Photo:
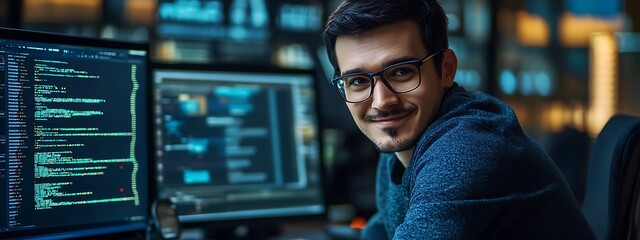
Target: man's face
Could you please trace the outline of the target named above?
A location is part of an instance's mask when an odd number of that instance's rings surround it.
[[[395,152],[404,151],[412,148],[425,129],[430,124],[438,110],[442,97],[447,89],[454,83],[452,77],[446,77],[443,71],[443,79],[438,78],[434,64],[430,60],[421,65],[421,82],[417,89],[406,93],[395,93],[385,86],[380,79],[376,77],[372,96],[364,102],[346,104],[357,125],[364,134],[375,143],[380,150],[386,152]],[[347,35],[339,36],[336,41],[336,56],[342,73],[355,70],[362,72],[376,72],[392,64],[404,61],[422,59],[430,54],[423,46],[421,37],[417,24],[411,21],[404,21],[384,26],[355,35]],[[444,52],[445,57],[453,52]]]

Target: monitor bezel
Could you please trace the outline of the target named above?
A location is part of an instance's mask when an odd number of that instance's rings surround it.
[[[151,92],[152,88],[150,80],[151,69],[150,58],[150,48],[148,43],[140,42],[131,42],[109,39],[104,39],[81,36],[74,36],[48,32],[36,31],[12,28],[0,27],[0,39],[23,41],[48,44],[84,47],[93,47],[115,49],[122,49],[144,51],[146,52],[145,61],[146,64],[145,69],[146,78],[142,79],[146,84],[146,89],[142,89],[146,94],[144,107],[146,118],[144,129],[146,129],[147,169],[147,175],[144,179],[153,179],[153,172],[151,168],[153,165],[153,152],[151,151],[152,135],[150,124],[152,111],[149,107],[153,100]],[[140,200],[147,206],[144,212],[145,218],[143,221],[135,222],[108,222],[88,224],[82,224],[67,226],[45,227],[0,232],[0,238],[5,239],[57,239],[76,238],[107,239],[120,238],[124,236],[139,236],[146,231],[150,217],[149,209],[151,204],[154,189],[152,185],[148,183],[147,187],[146,198]]]
[[[323,127],[323,122],[320,115],[321,111],[319,84],[326,83],[319,80],[320,72],[314,69],[285,68],[271,65],[260,65],[249,63],[235,63],[231,62],[223,63],[175,63],[157,62],[152,64],[151,69],[151,84],[154,90],[156,86],[155,75],[156,71],[191,71],[221,73],[274,74],[301,75],[307,75],[312,77],[313,86],[317,127],[317,132],[316,137],[318,142],[319,160],[319,170],[320,206],[322,206],[322,211],[317,213],[310,214],[248,217],[228,219],[204,219],[197,221],[181,222],[185,228],[200,228],[215,233],[220,231],[231,230],[238,226],[242,226],[255,227],[261,229],[265,227],[272,227],[279,228],[282,224],[295,223],[302,221],[322,221],[326,220],[327,214],[327,191],[325,181],[325,169],[322,131]],[[159,187],[156,184],[154,198],[158,198]],[[154,122],[154,132],[159,130]],[[155,100],[151,103],[155,105]]]

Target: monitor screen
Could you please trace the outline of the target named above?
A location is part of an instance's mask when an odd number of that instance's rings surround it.
[[[64,238],[99,235],[104,233],[127,232],[145,229],[148,220],[149,196],[148,177],[150,138],[147,124],[148,102],[147,45],[57,35],[0,28],[0,123],[0,190],[0,239],[13,238]]]
[[[316,215],[322,215],[325,210],[321,182],[320,142],[316,101],[315,79],[313,72],[276,69],[257,69],[252,67],[210,66],[181,67],[170,65],[153,69],[155,95],[156,157],[158,197],[171,199],[175,205],[181,221],[185,223]]]
[[[324,0],[280,0],[276,1],[258,0],[157,0],[155,5],[153,35],[155,39],[155,59],[159,61],[190,63],[232,62],[234,63],[271,64],[276,61],[278,66],[291,66],[311,69],[313,64],[313,51],[321,41],[320,35],[325,15]]]
[[[282,0],[278,1],[258,0],[202,0],[198,1],[186,0],[159,0],[155,11],[156,23],[155,33],[159,38],[176,39],[226,41],[230,40],[268,42],[270,38],[277,37],[273,34],[280,31],[299,34],[293,38],[298,38],[302,35],[307,38],[316,39],[323,26],[323,2],[318,0]]]

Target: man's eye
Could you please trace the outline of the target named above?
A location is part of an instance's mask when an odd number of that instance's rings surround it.
[[[402,82],[411,80],[418,76],[418,69],[415,67],[411,65],[402,65],[404,66],[399,66],[389,69],[384,72],[384,76],[387,81]]]
[[[413,69],[406,67],[398,67],[400,68],[393,69],[393,76],[403,76],[413,74],[415,71]]]
[[[360,86],[364,85],[369,84],[370,80],[368,78],[364,77],[353,77],[348,80],[349,86]]]

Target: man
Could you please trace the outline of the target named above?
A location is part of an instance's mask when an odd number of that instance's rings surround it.
[[[324,34],[328,54],[335,69],[335,76],[331,81],[338,89],[358,127],[381,151],[377,172],[376,201],[378,211],[369,221],[361,236],[366,239],[592,239],[593,235],[565,181],[554,164],[538,145],[523,132],[512,110],[503,102],[485,94],[467,92],[453,81],[457,66],[456,54],[448,48],[446,15],[436,0],[347,0],[329,17]]]

